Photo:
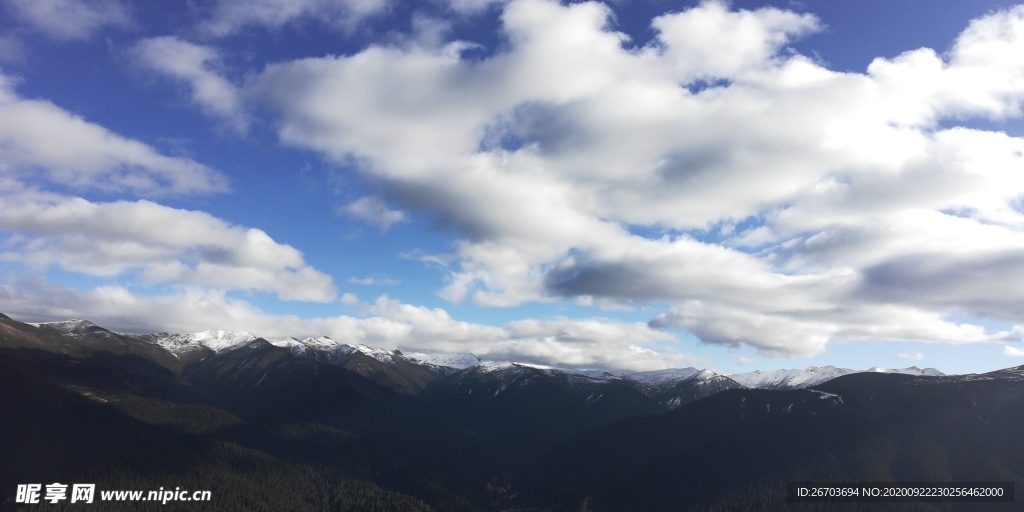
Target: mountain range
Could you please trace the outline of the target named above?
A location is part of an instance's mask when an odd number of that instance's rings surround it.
[[[933,368],[922,369],[915,366],[899,369],[871,368],[867,370],[856,370],[831,366],[769,371],[758,370],[746,373],[723,375],[709,369],[677,368],[649,371],[617,370],[595,370],[539,366],[526,363],[485,361],[471,353],[449,354],[412,354],[373,348],[361,344],[351,345],[340,343],[326,336],[312,337],[302,339],[291,337],[260,338],[245,331],[210,330],[187,334],[166,333],[136,334],[114,333],[85,320],[68,320],[55,322],[30,324],[71,337],[118,337],[129,340],[139,340],[162,348],[183,362],[192,362],[240,348],[259,339],[274,346],[290,350],[293,354],[344,367],[349,360],[366,361],[357,355],[368,356],[385,365],[408,364],[423,366],[439,376],[478,366],[486,372],[515,372],[528,367],[554,374],[575,374],[596,381],[626,380],[643,387],[648,395],[678,386],[681,382],[698,383],[718,391],[735,387],[762,389],[796,389],[810,387],[844,375],[863,372],[892,373],[929,376],[941,376],[945,374]],[[366,367],[366,373],[373,374],[379,367]],[[590,382],[576,378],[577,383]]]
[[[0,315],[0,407],[8,412],[0,422],[0,455],[0,489],[13,489],[19,483],[84,479],[115,488],[165,486],[168,478],[197,489],[209,488],[221,498],[208,510],[294,509],[301,510],[698,510],[710,508],[762,510],[764,505],[784,506],[786,481],[915,481],[986,480],[1019,482],[1024,474],[1024,446],[1017,432],[1024,417],[1024,368],[977,375],[946,376],[934,369],[856,370],[825,367],[728,375],[692,368],[640,372],[552,368],[514,362],[487,362],[472,354],[415,354],[340,343],[327,337],[266,339],[249,333],[212,330],[190,334],[128,334],[112,332],[82,319],[29,325]],[[972,504],[898,503],[892,510],[972,510]],[[0,501],[12,506],[10,491]]]

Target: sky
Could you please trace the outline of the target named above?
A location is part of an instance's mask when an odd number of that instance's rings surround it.
[[[211,0],[190,2],[0,0],[0,311],[18,320],[38,322],[82,318],[119,332],[245,330],[259,336],[316,336],[411,353],[472,352],[486,359],[586,368],[647,370],[693,366],[727,372],[828,365],[858,369],[917,365],[954,373],[982,372],[1024,364],[1024,7],[1001,1],[871,0],[735,1],[610,0],[606,3],[545,0]]]

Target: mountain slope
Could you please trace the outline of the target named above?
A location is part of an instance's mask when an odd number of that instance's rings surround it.
[[[165,350],[131,337],[115,333],[84,320],[72,320],[60,322],[29,324],[15,321],[0,314],[0,348],[31,348],[66,354],[75,357],[103,357],[102,354],[111,354],[133,356],[153,362],[173,372],[180,370],[181,364],[174,356]]]
[[[789,369],[770,371],[759,370],[751,372],[729,375],[730,378],[748,388],[781,390],[788,389],[800,389],[814,386],[842,376],[857,373],[890,373],[923,376],[940,376],[944,374],[933,368],[921,369],[917,367],[912,367],[900,369],[885,369],[877,367],[862,371],[831,366],[817,367],[812,366],[804,369]]]
[[[785,509],[785,483],[791,481],[1015,481],[1019,487],[1024,479],[1024,452],[1018,431],[1024,408],[1024,382],[998,376],[976,379],[859,373],[840,377],[816,388],[785,391],[734,389],[691,403],[659,416],[626,419],[583,434],[547,453],[525,476],[522,484],[528,503],[554,505],[556,510],[578,510],[584,502],[589,510],[638,510]],[[891,505],[892,510],[948,510],[906,503]],[[1013,509],[990,504],[974,508],[958,504],[957,510],[988,510]]]
[[[667,382],[658,388],[654,396],[658,403],[672,409],[716,394],[731,389],[740,389],[745,387],[732,379],[708,370],[703,370],[684,379]]]
[[[92,482],[99,490],[126,489],[153,490],[171,484],[190,490],[211,489],[215,501],[189,504],[190,510],[247,510],[479,510],[491,497],[485,486],[486,473],[466,476],[442,465],[443,454],[411,452],[404,441],[395,444],[368,427],[365,432],[339,430],[328,423],[362,426],[391,412],[398,395],[352,372],[267,348],[269,344],[259,340],[188,367],[181,376],[137,354],[105,352],[75,332],[83,323],[63,333],[0,317],[0,327],[0,437],[0,488],[11,489],[25,482]],[[139,503],[103,503],[103,510],[139,510]],[[13,508],[14,492],[0,495],[0,510]],[[61,352],[64,343],[90,344],[87,350]],[[398,422],[409,430],[399,432],[403,440],[421,425]],[[270,400],[264,407],[253,403],[254,397]]]
[[[472,432],[499,441],[519,453],[530,452],[568,438],[577,433],[630,416],[657,414],[668,409],[646,394],[646,390],[634,383],[621,379],[598,379],[581,375],[511,363],[475,366],[455,373],[433,383],[423,392],[423,400],[428,408],[463,425]]]

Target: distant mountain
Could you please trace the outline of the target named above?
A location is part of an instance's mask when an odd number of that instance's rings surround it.
[[[630,416],[657,414],[668,410],[650,396],[648,390],[628,380],[595,378],[553,369],[514,363],[486,363],[464,369],[433,382],[424,392],[423,399],[430,408],[466,425],[473,431],[498,440],[509,446],[537,448],[552,445],[588,429]]]
[[[720,375],[710,370],[702,370],[686,378],[667,381],[658,387],[654,395],[658,403],[672,409],[716,394],[726,390],[744,388],[743,385],[728,377]]]
[[[552,450],[522,474],[523,507],[535,506],[553,510],[634,510],[657,511],[740,510],[782,510],[794,508],[786,502],[786,482],[938,482],[967,481],[1024,482],[1024,442],[1018,432],[1024,419],[1024,366],[978,376],[936,377],[864,372],[849,374],[812,388],[786,390],[733,389],[687,404],[663,415],[629,418],[582,434]],[[843,504],[833,510],[1015,510],[1018,504],[977,504],[901,503]]]
[[[748,388],[780,390],[787,389],[800,389],[814,386],[845,375],[864,372],[877,373],[893,373],[915,375],[940,376],[944,374],[932,368],[922,369],[915,367],[888,370],[877,367],[861,371],[831,366],[817,367],[812,366],[801,370],[794,369],[770,371],[756,371],[730,375],[730,378]]]
[[[85,320],[72,320],[57,322],[30,324],[17,322],[3,315],[0,321],[2,331],[6,336],[0,343],[1,348],[34,348],[69,355],[73,357],[106,360],[109,364],[132,365],[132,358],[111,358],[110,355],[133,356],[138,359],[154,363],[173,372],[180,371],[182,364],[177,358],[163,350],[130,336],[121,335],[105,329]],[[135,371],[140,371],[146,365],[136,365]]]
[[[175,354],[186,353],[199,349],[205,348],[217,353],[224,352],[240,346],[257,338],[246,331],[227,331],[213,329],[190,334],[181,334],[159,333],[149,335],[141,338],[155,343]]]
[[[186,366],[181,375],[183,380],[201,391],[219,406],[245,417],[282,417],[313,420],[345,428],[361,428],[389,420],[408,408],[408,402],[384,384],[341,366],[330,364],[296,354],[286,348],[276,346],[259,337],[217,355]]]
[[[916,366],[899,369],[887,369],[875,366],[865,371],[867,372],[880,373],[889,373],[922,376],[945,376],[945,374],[933,368],[928,368],[922,369]]]
[[[579,371],[579,373],[592,377],[601,378],[612,378],[614,377],[623,378],[655,389],[664,385],[691,378],[703,371],[692,367],[680,369],[676,368],[660,370],[648,371],[614,370],[607,371],[595,370],[589,370]]]
[[[458,370],[469,368],[479,364],[483,361],[475,354],[469,353],[443,354],[431,354],[413,353],[406,356],[423,363]]]

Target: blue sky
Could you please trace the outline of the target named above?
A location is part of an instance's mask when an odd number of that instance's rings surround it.
[[[569,3],[546,0],[340,0],[149,2],[50,0],[1,0],[0,5],[0,311],[27,322],[82,317],[112,329],[133,332],[239,329],[261,336],[329,335],[339,340],[413,352],[473,352],[485,358],[595,368],[710,367],[727,373],[828,364],[849,368],[931,366],[950,373],[987,371],[1023,363],[1024,267],[1024,7],[1005,2],[915,1],[672,2],[657,0]]]

